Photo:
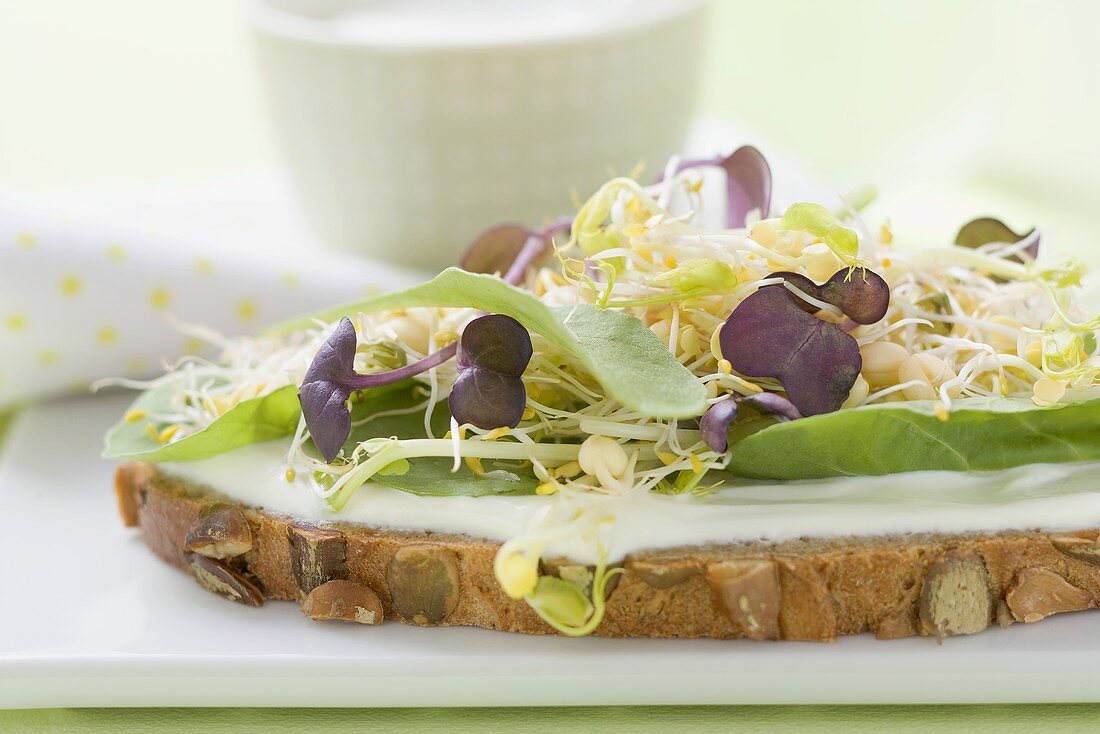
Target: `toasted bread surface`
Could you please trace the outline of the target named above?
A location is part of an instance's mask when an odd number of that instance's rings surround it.
[[[883,640],[918,635],[940,638],[981,631],[992,624],[1033,623],[1053,614],[1095,608],[1100,600],[1100,529],[1088,528],[1067,532],[1015,531],[992,534],[927,534],[887,537],[806,538],[776,543],[758,542],[659,549],[627,555],[607,597],[606,617],[594,634],[613,637],[653,637],[832,641],[839,636],[871,632]],[[384,619],[420,625],[466,625],[527,634],[556,634],[524,601],[506,597],[492,574],[497,542],[462,535],[391,530],[346,523],[318,524],[242,505],[206,487],[175,479],[144,463],[121,465],[115,482],[123,524],[138,527],[148,547],[162,559],[191,573],[205,589],[253,607],[267,599],[298,601],[311,609],[317,597],[338,611],[346,604],[340,593],[378,601]],[[578,579],[585,571],[564,559],[547,559],[542,571]],[[362,619],[352,611],[329,618]]]

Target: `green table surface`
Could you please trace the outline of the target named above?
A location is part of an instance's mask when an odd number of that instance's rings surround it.
[[[967,732],[971,734],[1018,732],[1085,732],[1100,729],[1100,705],[946,706],[844,706],[658,707],[446,709],[56,709],[0,711],[0,731],[42,733],[189,732],[246,734],[323,731],[327,734],[400,732],[404,734],[443,731],[454,734],[522,731],[526,733],[591,731],[655,732],[833,732],[856,734],[864,732]]]

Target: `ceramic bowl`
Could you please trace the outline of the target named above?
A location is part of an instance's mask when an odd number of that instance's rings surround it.
[[[450,265],[480,230],[505,220],[537,225],[548,217],[572,211],[575,196],[588,196],[611,172],[623,174],[643,162],[652,175],[683,143],[696,98],[704,2],[697,0],[622,0],[573,4],[576,16],[533,19],[530,3],[461,3],[469,12],[448,9],[450,24],[429,13],[422,23],[371,23],[380,3],[345,0],[252,0],[250,14],[274,122],[302,206],[323,241],[330,246],[430,271]],[[396,10],[424,8],[423,1]]]

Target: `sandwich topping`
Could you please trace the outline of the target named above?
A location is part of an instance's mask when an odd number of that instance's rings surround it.
[[[656,184],[615,177],[582,204],[575,217],[533,229],[511,224],[492,228],[473,243],[459,264],[420,286],[328,310],[241,340],[187,327],[222,350],[217,362],[188,356],[150,382],[116,381],[145,391],[108,436],[107,456],[155,462],[197,461],[255,443],[282,439],[287,446],[282,472],[288,481],[306,486],[335,514],[368,483],[427,497],[540,496],[546,508],[532,525],[503,544],[494,570],[505,594],[522,599],[560,632],[583,635],[600,624],[604,587],[615,573],[602,553],[614,499],[656,495],[705,495],[744,478],[783,480],[935,470],[986,472],[1026,465],[1100,459],[1100,363],[1095,340],[1100,318],[1082,312],[1075,301],[1084,267],[1075,260],[1048,255],[1036,230],[1020,235],[995,219],[977,219],[962,227],[951,245],[925,247],[896,244],[890,227],[861,214],[872,197],[861,192],[831,208],[802,201],[773,212],[769,165],[756,149],[745,146],[726,158],[670,162]],[[541,552],[563,536],[589,543],[599,559],[586,586],[540,573]],[[704,191],[724,186],[725,210],[711,213]]]

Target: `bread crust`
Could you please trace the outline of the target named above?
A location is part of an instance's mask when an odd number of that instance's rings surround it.
[[[774,544],[758,542],[663,549],[630,554],[622,562],[624,570],[608,597],[605,619],[595,633],[601,636],[834,641],[838,636],[870,632],[883,639],[922,635],[940,638],[979,631],[994,623],[1035,622],[1056,613],[1096,608],[1100,593],[1100,528],[1066,532],[1018,531],[982,534],[797,539]],[[314,524],[237,503],[205,487],[178,480],[143,462],[121,465],[116,476],[116,492],[123,524],[139,527],[147,546],[162,559],[191,574],[193,557],[184,544],[202,510],[217,502],[239,507],[251,529],[253,543],[241,556],[223,561],[226,575],[261,589],[264,599],[301,601],[310,590],[300,584],[342,578],[364,585],[378,596],[386,619],[425,626],[464,625],[531,634],[556,634],[524,601],[510,599],[499,588],[492,573],[497,542],[456,534],[384,530],[351,523]]]

